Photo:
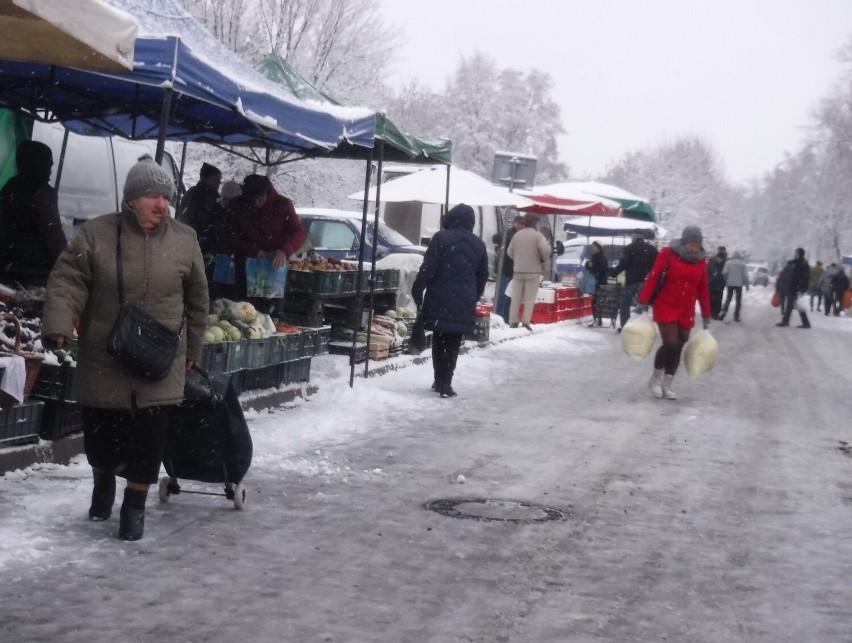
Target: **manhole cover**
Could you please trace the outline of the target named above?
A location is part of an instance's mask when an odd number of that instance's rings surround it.
[[[461,499],[442,499],[431,501],[425,504],[425,508],[450,517],[486,521],[497,521],[523,524],[565,519],[565,514],[561,510],[521,501],[477,498],[465,498]]]

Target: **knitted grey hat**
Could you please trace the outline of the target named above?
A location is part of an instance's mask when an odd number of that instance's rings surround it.
[[[681,243],[684,245],[691,243],[701,244],[703,240],[703,236],[699,227],[695,226],[686,226],[683,231],[681,237]]]
[[[123,198],[126,203],[142,196],[162,196],[171,200],[174,193],[174,183],[171,177],[152,159],[150,157],[141,159],[128,171],[124,187]]]

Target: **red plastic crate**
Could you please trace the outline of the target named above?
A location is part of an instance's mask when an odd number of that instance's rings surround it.
[[[531,323],[538,324],[543,324],[552,323],[559,321],[558,316],[558,312],[554,311],[542,312],[534,309],[531,319]]]

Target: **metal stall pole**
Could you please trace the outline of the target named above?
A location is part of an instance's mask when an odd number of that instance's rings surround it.
[[[383,167],[384,142],[383,138],[379,138],[378,143],[378,160],[376,193],[373,236],[372,240],[371,269],[369,283],[369,306],[367,314],[367,358],[365,362],[364,372],[365,378],[369,373],[371,330],[373,313],[376,273],[376,252],[377,248],[378,226],[381,192],[381,180]]]
[[[352,354],[350,360],[350,378],[349,382],[350,388],[354,387],[355,367],[358,328],[363,313],[361,279],[363,272],[364,248],[366,233],[367,218],[369,207],[368,195],[372,173],[372,163],[373,153],[371,148],[367,161],[367,169],[365,175],[364,197],[362,209],[362,216],[361,231],[359,239],[359,248],[358,265],[356,282],[355,320],[352,338]],[[366,359],[369,359],[369,341],[367,347],[368,354]]]

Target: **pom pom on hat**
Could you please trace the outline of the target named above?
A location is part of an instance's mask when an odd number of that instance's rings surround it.
[[[145,196],[162,196],[171,200],[174,193],[174,183],[171,177],[150,157],[143,157],[128,172],[125,182],[123,194],[123,201],[129,202],[137,198]]]

